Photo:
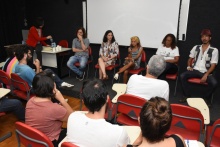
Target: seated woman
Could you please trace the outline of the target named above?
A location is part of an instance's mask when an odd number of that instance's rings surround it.
[[[176,45],[176,39],[174,35],[172,34],[167,34],[164,38],[162,42],[162,44],[158,49],[156,53],[157,55],[161,55],[165,57],[164,58],[166,62],[166,68],[162,74],[157,78],[161,79],[165,79],[166,74],[168,73],[172,74],[177,72],[178,70],[177,64],[178,64],[180,54],[179,56],[179,50],[177,46]]]
[[[133,36],[132,38],[131,36],[131,43],[129,48],[128,49],[128,57],[125,58],[124,66],[121,68],[119,70],[114,76],[115,79],[118,80],[119,74],[123,72],[124,72],[123,77],[123,83],[127,83],[128,79],[128,71],[131,69],[138,69],[140,66],[141,58],[141,54],[143,50],[143,47],[142,49],[141,44],[139,38],[137,36]]]
[[[106,67],[110,65],[114,65],[116,61],[118,53],[119,53],[118,43],[115,40],[115,38],[112,31],[111,30],[107,30],[105,33],[104,38],[103,36],[103,41],[100,48],[99,55],[100,53],[100,58],[98,59],[98,63],[100,68],[99,69],[99,79],[104,79],[102,80],[108,79],[108,77],[106,73],[105,68]]]
[[[156,98],[152,98],[147,102],[145,103],[140,113],[139,124],[140,122],[141,133],[134,143],[134,145],[127,145],[127,147],[137,146],[142,147],[148,146],[167,147],[186,147],[185,143],[183,139],[180,135],[174,134],[170,136],[166,137],[165,135],[168,130],[170,129],[172,118],[172,113],[171,108],[168,102],[164,99],[159,97],[154,97]]]
[[[66,131],[68,130],[61,128],[64,120],[66,122],[69,116],[73,111],[62,95],[59,90],[56,89],[56,85],[53,78],[49,76],[52,75],[44,72],[40,72],[34,77],[32,85],[33,85],[33,90],[36,96],[32,98],[27,102],[26,109],[25,118],[26,124],[41,131],[42,132],[53,142],[54,146],[55,147],[57,147],[60,141],[62,141],[65,136],[66,136]],[[54,99],[58,100],[60,104],[51,102],[53,98]]]

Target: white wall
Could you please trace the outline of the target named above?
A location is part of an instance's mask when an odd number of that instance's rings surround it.
[[[119,45],[123,45],[128,46],[130,43],[130,37],[134,36],[138,36],[140,39],[143,47],[148,47],[157,48],[161,44],[162,40],[167,33],[172,33],[176,36],[177,32],[179,12],[180,0],[87,0],[87,27],[88,37],[91,43],[96,43],[100,44],[104,35],[105,31],[109,29],[112,30]]]

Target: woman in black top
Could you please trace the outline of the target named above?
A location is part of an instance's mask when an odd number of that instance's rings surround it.
[[[166,133],[170,128],[171,123],[172,119],[172,113],[171,108],[169,104],[165,99],[157,97],[153,98],[152,98],[147,102],[145,103],[140,113],[139,124],[140,122],[141,133],[134,143],[134,145],[127,145],[127,147],[137,147],[135,146],[142,147],[148,147],[152,146],[157,147],[186,147],[185,143],[183,139],[180,135],[174,134],[168,137],[165,136]]]

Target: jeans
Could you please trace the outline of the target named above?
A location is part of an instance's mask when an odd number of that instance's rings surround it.
[[[4,96],[1,100],[0,98],[0,112],[12,112],[16,115],[19,120],[25,121],[25,109],[20,101],[16,99],[9,99],[5,97]]]
[[[197,70],[192,70],[194,71],[187,71],[183,73],[180,75],[182,87],[184,96],[186,97],[190,97],[189,90],[189,86],[188,79],[191,78],[202,78],[205,73],[201,73],[201,72]],[[211,99],[212,94],[215,90],[217,86],[217,81],[213,75],[209,75],[207,78],[206,83],[207,81],[208,85],[205,90],[206,91],[206,95],[203,97],[206,99]]]
[[[88,60],[88,57],[84,56],[79,56],[73,55],[75,56],[70,57],[67,63],[67,65],[71,70],[77,74],[77,75],[82,76]],[[80,66],[78,69],[74,64],[77,62],[79,62]]]
[[[49,75],[53,74],[52,75],[52,77],[53,77],[55,82],[58,87],[61,87],[62,82],[63,84],[63,80],[61,80],[51,69],[46,69],[43,71]]]

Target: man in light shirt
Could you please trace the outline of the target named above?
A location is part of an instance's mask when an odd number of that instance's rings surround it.
[[[165,98],[168,102],[169,100],[169,86],[167,82],[163,80],[157,79],[159,75],[163,72],[166,67],[166,63],[163,57],[164,56],[156,55],[155,55],[150,58],[150,59],[147,66],[146,76],[139,75],[135,75],[137,74],[131,76],[127,84],[127,89],[126,93],[129,94],[135,95],[146,99],[148,100],[152,98],[152,97],[156,97],[156,96]]]
[[[124,145],[129,143],[129,138],[127,133],[123,127],[116,124],[112,124],[106,121],[104,117],[107,107],[107,102],[109,98],[106,85],[102,81],[98,79],[94,79],[86,82],[85,81],[83,85],[82,92],[83,102],[89,111],[85,114],[81,112],[74,112],[69,116],[67,126],[67,141],[81,147],[120,147]]]
[[[190,78],[201,78],[200,82],[203,83],[207,82],[209,86],[206,89],[206,94],[204,97],[207,102],[207,105],[210,106],[211,104],[211,96],[217,86],[217,81],[213,75],[212,74],[215,69],[218,62],[218,49],[211,47],[210,43],[211,37],[211,31],[208,29],[204,29],[201,33],[201,37],[202,45],[198,45],[194,46],[190,53],[188,61],[187,71],[181,74],[181,81],[183,90],[184,98],[179,100],[181,102],[185,102],[187,97],[190,97],[189,90],[189,86],[187,80]]]

